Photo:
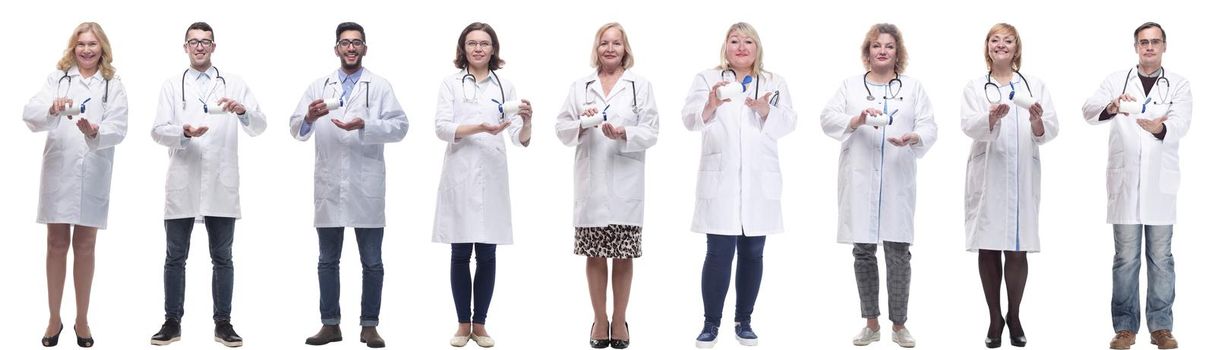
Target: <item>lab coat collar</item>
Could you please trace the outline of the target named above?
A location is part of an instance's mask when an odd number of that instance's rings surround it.
[[[585,89],[589,83],[589,88],[600,96],[606,101],[624,89],[626,84],[632,86],[636,79],[632,71],[627,68],[622,75],[614,85],[611,92],[606,95],[602,89],[602,84],[598,76],[598,70],[594,71],[588,76],[583,79],[583,85]]]

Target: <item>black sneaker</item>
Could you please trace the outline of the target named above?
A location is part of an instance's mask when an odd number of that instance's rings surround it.
[[[160,330],[151,339],[151,345],[167,345],[180,340],[181,333],[181,329],[179,321],[174,319],[166,319]]]
[[[228,347],[239,347],[243,345],[243,339],[234,331],[233,327],[229,321],[216,321],[214,340]]]

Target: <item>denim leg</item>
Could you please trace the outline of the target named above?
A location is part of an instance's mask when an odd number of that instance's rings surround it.
[[[1150,331],[1163,330],[1172,330],[1173,317],[1172,310],[1175,294],[1175,283],[1174,260],[1171,250],[1172,225],[1149,225],[1145,227],[1146,240],[1146,252],[1148,268],[1147,272],[1148,278],[1146,305],[1146,319]]]
[[[706,255],[702,269],[702,298],[704,306],[704,312],[705,322],[715,326],[719,326],[732,272],[731,268],[739,236],[733,236],[706,234],[707,240],[707,246]]]
[[[876,257],[876,244],[855,243],[852,251],[854,258],[854,271],[860,299],[861,310],[862,317],[867,319],[880,317],[879,300],[879,275]]]
[[[760,288],[763,272],[763,252],[766,240],[765,236],[742,236],[738,238],[737,251],[738,256],[736,284],[736,313],[734,321],[746,323],[751,321],[751,316]]]
[[[364,327],[373,327],[378,326],[381,303],[382,289],[384,277],[384,269],[382,261],[382,247],[384,228],[355,228],[355,232],[362,266],[362,288],[360,325]]]
[[[1111,309],[1114,331],[1125,330],[1137,333],[1139,329],[1140,316],[1139,305],[1139,278],[1142,231],[1143,225],[1113,225],[1115,249],[1112,272],[1112,294]]]
[[[470,260],[472,257],[473,247],[473,243],[453,243],[451,246],[451,255],[450,278],[451,288],[457,315],[457,319],[459,323],[470,323],[472,311],[471,309],[472,297],[472,276],[469,268]]]
[[[318,261],[318,275],[320,294],[320,309],[322,324],[327,325],[339,325],[341,316],[340,309],[340,283],[339,268],[344,236],[344,227],[333,227],[331,228],[317,228],[320,255]]]
[[[488,310],[493,294],[496,277],[496,244],[476,243],[474,246],[476,254],[476,269],[473,284],[473,310],[472,323],[485,324]]]
[[[234,268],[232,258],[232,246],[234,239],[234,232],[235,218],[227,217],[204,217],[204,223],[207,229],[210,255],[213,268],[212,279],[213,321],[229,321],[231,317],[232,302],[234,283]]]
[[[185,267],[189,251],[191,234],[194,223],[194,218],[183,218],[179,219],[164,220],[166,235],[166,256],[164,266],[164,288],[165,296],[164,303],[166,319],[181,320],[184,313],[185,273]]]
[[[895,324],[905,324],[907,319],[911,276],[911,256],[909,243],[886,241],[883,245],[887,273],[888,307],[890,314],[890,320]]]

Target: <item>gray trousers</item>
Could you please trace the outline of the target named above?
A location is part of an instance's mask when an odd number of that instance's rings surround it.
[[[891,242],[883,242],[887,276],[888,306],[890,313],[890,320],[895,324],[905,324],[907,317],[911,269],[910,264],[911,256],[909,243]],[[861,313],[863,318],[876,318],[880,315],[879,304],[879,274],[876,255],[877,244],[856,243],[853,248],[854,262],[854,268],[861,305]]]

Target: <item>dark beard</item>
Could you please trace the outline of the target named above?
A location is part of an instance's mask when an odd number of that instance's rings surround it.
[[[361,56],[360,55],[354,64],[347,64],[344,58],[342,60],[341,58],[341,63],[342,69],[346,70],[347,71],[354,71],[360,68],[361,68],[361,64],[363,57]]]

